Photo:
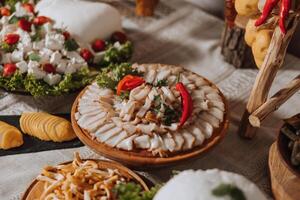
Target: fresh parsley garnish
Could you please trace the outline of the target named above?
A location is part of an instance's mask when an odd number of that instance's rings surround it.
[[[35,26],[36,30],[36,33],[35,34],[31,36],[31,40],[34,41],[38,41],[42,40],[43,37],[42,32],[43,31],[41,26]]]
[[[10,45],[4,42],[2,42],[1,45],[1,50],[5,52],[5,53],[12,52],[16,49],[17,45],[16,44],[12,45]]]
[[[41,58],[38,54],[34,53],[31,53],[28,57],[29,60],[35,61],[39,62]]]
[[[164,117],[162,119],[164,124],[168,126],[172,125],[171,124],[179,121],[180,113],[177,111],[166,105],[164,105],[165,107]]]
[[[128,182],[130,183],[121,183],[117,185],[113,188],[113,192],[116,197],[116,199],[121,200],[152,200],[157,192],[161,186],[157,185],[159,186],[152,187],[149,191],[143,191],[141,186],[140,185],[133,182]]]
[[[129,99],[130,93],[130,91],[122,91],[121,95],[120,96],[121,100]]]
[[[236,186],[235,185],[222,183],[223,184],[221,184],[212,190],[212,194],[217,197],[219,197],[230,196],[231,200],[246,200],[245,193],[244,195],[243,191]]]
[[[10,17],[10,18],[8,22],[10,24],[14,24],[18,22],[19,20],[19,18],[15,16],[14,16]]]
[[[168,86],[168,82],[167,79],[163,79],[158,81],[157,82],[155,86],[157,87]]]
[[[115,90],[119,81],[125,76],[130,74],[131,75],[140,75],[137,70],[133,69],[130,63],[123,63],[119,65],[112,65],[105,69],[98,75],[96,79],[99,86],[104,88],[108,88],[114,90]]]
[[[154,101],[153,105],[152,110],[155,114],[158,114],[160,111],[162,106],[164,107],[164,111],[163,116],[161,119],[162,123],[165,125],[169,126],[173,123],[174,123],[178,122],[181,114],[181,112],[176,110],[172,108],[166,104],[162,102],[161,98],[159,95],[155,95],[157,96],[154,96]]]
[[[68,51],[74,51],[78,49],[79,47],[79,46],[76,41],[72,38],[71,38],[67,40],[66,40],[64,44],[65,49]]]

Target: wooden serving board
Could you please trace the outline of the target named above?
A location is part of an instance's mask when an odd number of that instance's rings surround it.
[[[72,107],[71,116],[72,125],[75,132],[78,138],[87,146],[92,150],[97,153],[108,158],[116,161],[128,166],[133,167],[136,169],[144,169],[156,167],[168,166],[180,163],[194,158],[207,152],[217,145],[225,136],[227,132],[229,126],[228,111],[228,106],[225,97],[216,85],[211,82],[198,74],[194,73],[195,75],[199,76],[208,82],[209,86],[213,88],[218,90],[222,98],[225,105],[224,121],[221,123],[219,128],[215,130],[211,138],[207,139],[202,145],[194,148],[190,150],[177,153],[164,157],[149,155],[149,152],[138,151],[126,151],[111,147],[92,138],[89,132],[79,127],[75,118],[75,114],[77,111],[78,102],[79,100],[86,90],[88,86],[78,95]]]
[[[284,161],[280,155],[280,153],[278,150],[278,146],[275,141],[275,143],[271,146],[269,153],[269,166],[271,178],[272,191],[276,200],[299,200],[300,198],[300,178],[296,175],[289,169]]]
[[[122,165],[118,163],[112,161],[100,160],[90,159],[98,162],[98,165],[100,169],[105,169],[109,168],[112,169],[116,169],[124,176],[129,177],[134,181],[140,184],[145,191],[149,190],[148,186],[153,186],[153,183],[149,185],[148,183],[144,181],[144,178]],[[30,200],[39,199],[43,191],[44,185],[44,183],[40,181],[36,180],[34,180],[27,189],[22,198],[22,200]],[[60,164],[62,165],[66,165],[71,163],[72,161],[64,163]]]
[[[26,134],[23,134],[23,137],[24,143],[22,146],[15,148],[7,150],[4,150],[0,149],[0,157],[3,156],[18,154],[27,153],[37,152],[44,151],[60,149],[72,148],[84,146],[83,145],[78,138],[75,139],[71,141],[59,143],[48,141],[44,141],[40,140],[37,138],[30,136]],[[0,120],[16,127],[21,131],[19,123],[20,115],[12,115],[10,116],[0,116]],[[70,114],[57,114],[57,116],[65,118],[70,121]]]

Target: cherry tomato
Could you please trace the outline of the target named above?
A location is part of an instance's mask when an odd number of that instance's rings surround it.
[[[85,61],[90,63],[91,62],[92,62],[93,57],[94,57],[90,50],[89,50],[85,48],[81,50],[80,53],[81,57],[84,58]]]
[[[5,7],[1,7],[0,10],[1,16],[10,16],[11,14],[10,10],[9,9]]]
[[[65,31],[62,33],[66,41],[67,40],[71,37],[71,36],[69,32],[67,31]]]
[[[105,50],[105,45],[106,47],[105,43],[106,42],[100,39],[98,39],[94,41],[92,45],[92,47],[95,52],[99,52]]]
[[[15,44],[19,41],[20,37],[18,34],[11,34],[13,33],[5,35],[4,41],[8,44],[11,45]]]
[[[18,25],[22,30],[29,32],[31,31],[31,27],[32,23],[23,18],[19,20]]]
[[[45,16],[39,16],[33,19],[33,24],[38,25],[39,25],[39,26],[44,24],[48,22],[49,22],[53,21],[49,18]]]
[[[4,64],[3,72],[3,76],[6,77],[8,77],[14,74],[17,69],[16,65],[13,63],[6,63],[8,64]]]
[[[53,65],[49,63],[45,63],[47,64],[43,64],[42,67],[43,70],[48,73],[55,73],[56,71]]]
[[[126,34],[122,32],[118,31],[114,32],[111,36],[111,40],[114,42],[120,42],[122,44],[126,42],[128,40]]]
[[[31,13],[34,13],[34,8],[33,4],[29,3],[25,3],[22,5],[24,8],[24,9]]]

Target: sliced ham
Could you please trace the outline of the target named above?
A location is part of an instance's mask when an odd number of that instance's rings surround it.
[[[156,70],[152,69],[150,70],[146,73],[145,77],[144,77],[146,82],[149,83],[153,84],[152,83],[154,82],[156,75]]]
[[[136,115],[136,116],[140,118],[144,117],[144,116],[149,109],[150,109],[152,104],[152,100],[151,99],[147,97],[145,101],[145,103],[139,110]]]
[[[210,108],[208,112],[213,116],[217,118],[219,121],[220,122],[222,122],[224,118],[224,112],[219,109],[215,107],[211,108]]]
[[[191,126],[193,127],[189,127],[188,130],[188,131],[194,135],[196,139],[195,144],[196,146],[200,145],[204,142],[205,138],[204,134],[202,133],[201,129],[195,126]]]
[[[213,127],[218,128],[220,126],[220,122],[219,119],[218,119],[214,116],[206,112],[204,112],[200,114],[199,117],[201,119],[204,121],[205,121],[212,125]]]
[[[134,146],[134,139],[138,136],[134,134],[134,135],[131,136],[123,140],[118,144],[117,143],[117,148],[129,151],[133,150]]]
[[[167,134],[166,134],[162,137],[163,139],[164,145],[170,152],[174,152],[175,150],[176,144],[174,140],[171,135]]]
[[[118,144],[126,138],[128,137],[128,133],[126,131],[122,131],[118,134],[117,134],[106,141],[105,143],[110,146],[113,147],[117,146]]]
[[[118,127],[113,127],[115,128],[110,129],[99,134],[95,134],[95,135],[100,142],[105,142],[112,137],[118,134],[122,131],[122,129]]]
[[[167,98],[170,102],[172,102],[176,101],[176,98],[171,90],[167,87],[163,86],[162,88],[161,86],[161,91],[162,89],[163,93]]]
[[[194,145],[196,140],[194,136],[186,130],[185,129],[181,131],[182,135],[184,139],[184,143],[183,148],[185,150],[191,149]]]
[[[181,133],[173,133],[173,137],[176,144],[175,149],[175,151],[179,151],[183,149],[184,141],[184,139]]]
[[[150,139],[149,135],[142,135],[140,136],[139,136],[134,139],[134,143],[136,148],[146,149],[150,148]]]
[[[156,126],[156,124],[152,123],[148,124],[138,124],[137,126],[137,130],[145,134],[150,134],[155,130]]]
[[[141,101],[145,99],[148,95],[151,89],[151,86],[147,85],[145,87],[139,90],[137,90],[133,89],[130,94],[130,99],[135,99],[133,100]]]
[[[196,124],[196,126],[198,126],[201,130],[203,134],[204,134],[206,139],[208,139],[212,136],[213,132],[213,130],[214,130],[212,125],[205,121],[201,121],[201,122]]]
[[[96,115],[82,115],[78,121],[77,121],[79,125],[83,128],[87,129],[88,130],[93,129],[93,124],[97,124],[99,123],[101,119],[105,118],[107,113],[103,112],[100,113]],[[98,124],[101,125],[103,124]],[[104,120],[103,121],[104,123]]]
[[[221,111],[225,111],[225,106],[223,102],[218,100],[210,100],[209,102],[209,106],[212,107],[216,107],[220,109]]]
[[[159,81],[165,79],[171,74],[171,70],[169,69],[160,69],[156,76],[156,81]]]
[[[101,127],[97,130],[95,134],[96,136],[101,134],[106,131],[115,127],[115,124],[113,123],[109,123],[107,124],[106,124]]]
[[[210,93],[206,95],[207,99],[211,100],[215,100],[221,102],[222,102],[222,99],[220,95],[216,93]]]

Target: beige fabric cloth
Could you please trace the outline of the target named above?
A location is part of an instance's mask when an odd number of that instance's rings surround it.
[[[203,156],[174,167],[166,167],[159,169],[154,169],[148,172],[151,176],[158,177],[162,182],[169,179],[173,170],[198,169],[218,168],[242,174],[259,185],[261,189],[270,195],[270,188],[267,165],[268,151],[269,147],[275,139],[280,122],[280,118],[286,117],[300,112],[299,92],[292,98],[278,111],[268,118],[254,140],[248,141],[240,139],[236,134],[238,125],[257,72],[257,70],[243,69],[236,69],[223,61],[220,51],[219,43],[224,23],[216,18],[180,0],[164,1],[159,6],[154,18],[138,18],[133,15],[134,3],[122,0],[119,4],[115,3],[124,17],[124,25],[135,45],[133,60],[141,63],[148,62],[155,62],[181,65],[208,78],[217,84],[225,94],[229,102],[231,125],[228,134],[222,143],[217,146],[211,151]],[[53,165],[72,159],[73,151],[79,151],[84,158],[99,157],[86,147],[72,149],[0,157],[0,198],[5,200],[18,199],[31,182],[39,173],[44,165]],[[69,112],[75,95],[64,97],[37,99],[24,96],[8,94],[0,91],[0,114],[20,114],[25,111]],[[272,88],[272,93],[277,90],[300,72],[300,60],[288,54],[285,66],[279,73]]]

